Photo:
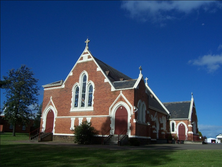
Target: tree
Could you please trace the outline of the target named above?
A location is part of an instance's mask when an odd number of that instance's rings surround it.
[[[75,126],[75,133],[74,131],[75,137],[75,142],[79,144],[89,144],[91,143],[94,136],[95,134],[96,136],[97,132],[94,127],[91,126],[91,122],[84,121],[81,125],[77,126]]]
[[[24,65],[23,65],[18,69],[16,70],[12,69],[8,72],[8,76],[3,76],[4,80],[9,82],[5,85],[2,87],[5,88],[6,92],[6,102],[4,102],[4,106],[5,110],[4,109],[5,118],[9,123],[13,125],[13,136],[15,136],[15,130],[16,124],[26,124],[28,123],[30,118],[33,117],[32,112],[32,111],[36,109],[33,107],[37,106],[38,98],[37,99],[39,87],[37,85],[38,80],[33,77],[33,73],[29,68]]]
[[[38,108],[38,112],[36,114],[34,121],[34,128],[36,129],[40,127],[41,118],[42,112],[42,102]]]

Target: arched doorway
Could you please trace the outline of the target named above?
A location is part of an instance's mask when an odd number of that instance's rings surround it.
[[[52,133],[53,129],[54,119],[54,114],[52,110],[50,110],[47,115],[46,120],[46,125],[45,132],[48,133]]]
[[[128,118],[128,114],[126,108],[122,106],[120,106],[117,110],[115,114],[115,132],[113,133],[118,134],[126,134],[127,132]]]
[[[181,140],[185,140],[186,138],[185,132],[185,128],[184,124],[181,123],[179,126],[179,133],[178,131],[179,135],[178,133],[178,139]]]

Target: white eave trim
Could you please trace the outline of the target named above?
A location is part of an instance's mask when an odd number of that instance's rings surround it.
[[[147,83],[145,84],[147,88],[153,95],[159,103],[168,114],[171,115],[170,113],[167,109],[159,99],[151,89],[148,85]]]
[[[192,95],[191,99],[189,113],[189,118],[188,116],[189,120],[190,122],[191,120],[191,118],[193,110],[194,99]]]
[[[134,89],[137,88],[140,82],[143,77],[144,76],[140,73],[138,78],[136,82],[133,87]]]

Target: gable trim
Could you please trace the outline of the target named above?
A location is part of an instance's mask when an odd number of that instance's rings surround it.
[[[163,108],[166,112],[167,113],[169,114],[167,115],[171,115],[169,111],[167,109],[159,99],[156,95],[151,89],[146,82],[145,86],[146,84],[147,89],[151,92],[158,102]]]

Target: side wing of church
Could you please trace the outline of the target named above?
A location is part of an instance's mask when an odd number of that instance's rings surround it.
[[[42,132],[49,132],[53,134],[53,140],[61,139],[66,140],[73,139],[74,135],[75,126],[81,125],[84,120],[92,123],[92,125],[99,133],[97,137],[102,140],[111,136],[120,135],[124,135],[130,138],[136,138],[146,143],[152,141],[167,139],[167,136],[171,133],[169,119],[171,115],[167,108],[158,98],[148,85],[147,79],[144,80],[141,67],[138,79],[133,79],[103,62],[92,55],[88,48],[88,44],[89,40],[87,38],[86,47],[64,81],[59,81],[44,85],[44,95],[43,99],[41,123],[40,127]]]

